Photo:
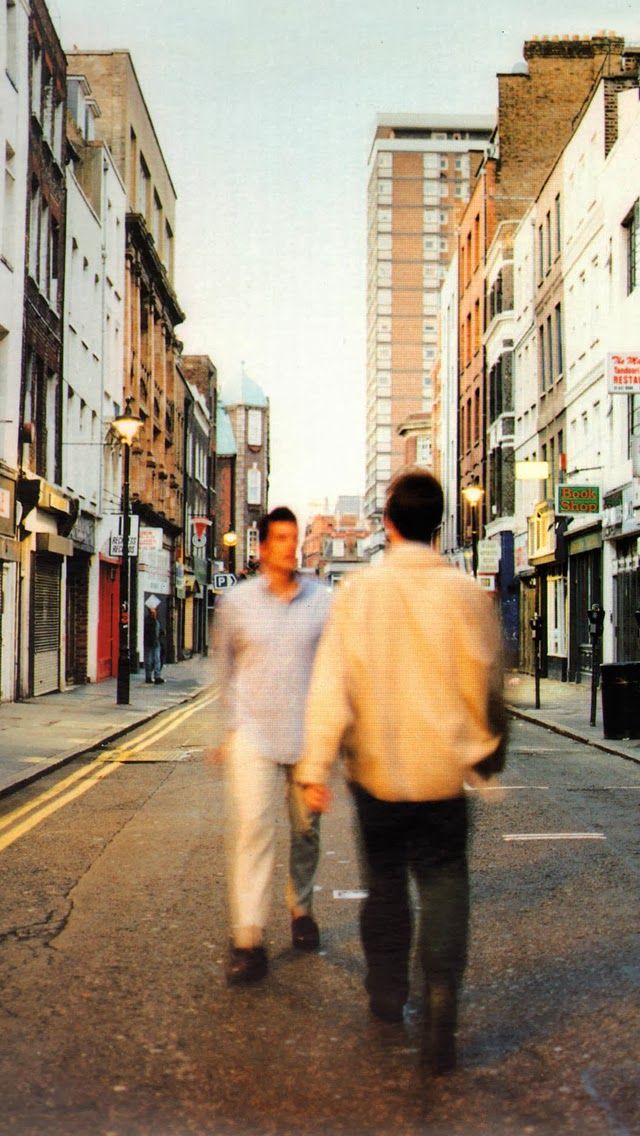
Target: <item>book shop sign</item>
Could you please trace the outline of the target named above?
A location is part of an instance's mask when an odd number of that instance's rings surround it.
[[[567,515],[600,514],[600,490],[598,486],[558,485],[556,492],[556,515]]]
[[[626,394],[640,393],[640,350],[632,352],[612,353],[607,355],[607,388],[609,393],[613,394],[617,393]]]

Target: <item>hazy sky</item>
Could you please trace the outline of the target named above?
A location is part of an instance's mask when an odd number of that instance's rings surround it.
[[[407,0],[188,0],[180,5],[171,0],[48,0],[64,48],[129,48],[177,193],[176,288],[188,320],[178,330],[187,352],[209,354],[218,366],[222,388],[245,360],[247,372],[263,386],[273,406],[271,504],[288,502],[305,514],[311,501],[364,490],[366,199],[366,164],[378,112],[444,113],[451,112],[494,113],[497,97],[496,71],[509,71],[520,58],[523,40],[537,34],[589,34],[607,28],[640,42],[637,0],[485,0],[450,4]]]

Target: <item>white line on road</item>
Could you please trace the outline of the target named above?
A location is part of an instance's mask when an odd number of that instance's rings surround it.
[[[340,900],[360,900],[366,898],[368,895],[368,890],[333,890],[333,898]]]
[[[534,841],[557,840],[606,840],[606,836],[601,833],[522,833],[520,834],[503,834],[503,840],[509,842]]]
[[[493,786],[469,786],[465,785],[465,791],[470,792],[479,792],[502,791],[525,790],[549,790],[549,786],[545,785],[504,785],[501,784]]]

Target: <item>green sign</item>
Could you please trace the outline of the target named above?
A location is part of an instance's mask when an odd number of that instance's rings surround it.
[[[558,486],[556,492],[556,515],[600,514],[600,490],[598,486],[581,486],[564,484]]]

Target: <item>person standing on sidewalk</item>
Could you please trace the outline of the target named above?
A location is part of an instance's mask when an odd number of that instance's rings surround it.
[[[230,985],[262,980],[269,966],[263,939],[270,905],[271,880],[274,866],[277,817],[281,792],[286,786],[290,827],[289,879],[287,893],[293,947],[310,951],[319,947],[319,930],[312,912],[314,880],[319,858],[319,815],[308,813],[300,790],[293,783],[292,770],[300,755],[305,700],[313,661],[328,610],[329,596],[324,586],[297,574],[298,525],[292,510],[280,506],[260,520],[260,573],[225,595],[216,616],[215,638],[220,666],[228,733],[218,755],[225,760],[228,837],[228,873],[232,942],[226,973]]]
[[[158,607],[147,601],[145,608],[143,632],[144,659],[145,669],[145,683],[163,684],[165,680],[161,676],[162,662],[161,653],[162,637],[163,633],[158,615]]]
[[[420,899],[418,950],[425,981],[422,1059],[435,1074],[454,1068],[458,993],[467,957],[469,891],[467,861],[467,806],[464,783],[489,776],[504,763],[505,716],[502,695],[502,653],[500,629],[489,596],[430,547],[443,515],[441,484],[427,471],[412,471],[398,477],[390,487],[383,519],[389,546],[382,563],[361,571],[340,585],[316,658],[309,692],[302,760],[294,772],[310,809],[325,811],[331,798],[325,781],[342,746],[358,819],[368,895],[361,910],[361,935],[366,963],[366,987],[374,1016],[400,1022],[409,990],[409,961],[413,920],[409,894],[409,875],[414,877]]]

